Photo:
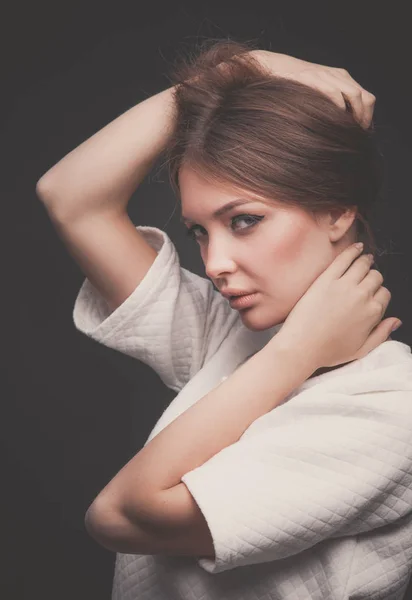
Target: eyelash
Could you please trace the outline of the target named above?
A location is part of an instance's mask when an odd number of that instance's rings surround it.
[[[245,214],[241,214],[243,215],[238,215],[232,218],[232,223],[238,219],[249,218],[253,220],[253,223],[239,231],[248,230],[254,226],[264,218],[265,216]],[[199,225],[194,225],[188,228],[186,232],[187,236],[196,241],[200,238],[195,235],[195,231],[199,228],[204,229]]]

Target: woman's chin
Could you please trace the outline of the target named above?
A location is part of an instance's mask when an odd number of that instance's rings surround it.
[[[240,316],[245,327],[252,331],[263,331],[271,328],[283,322],[285,318],[277,316],[278,317],[271,315],[264,315],[262,310],[259,311],[258,307],[250,307],[250,308],[239,311]]]

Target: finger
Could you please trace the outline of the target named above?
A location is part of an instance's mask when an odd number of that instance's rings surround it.
[[[341,68],[327,67],[326,69],[330,72],[342,79],[346,80],[362,90],[362,92],[365,96],[370,98],[376,100],[376,97],[370,92],[364,88],[362,86],[358,81],[354,79],[346,69]]]
[[[373,299],[380,306],[376,308],[381,310],[381,318],[382,318],[387,309],[392,297],[391,292],[385,286],[380,286],[379,290],[374,294]]]
[[[328,67],[327,70],[335,74],[341,78],[347,79],[347,80],[351,82],[355,85],[359,87],[362,87],[358,81],[353,78],[349,72],[345,69],[344,68]]]
[[[382,343],[386,341],[392,332],[394,326],[398,319],[391,317],[379,322],[377,326],[372,330],[369,336],[366,341],[356,354],[356,359],[361,358],[366,355],[373,350]]]
[[[362,90],[361,86],[355,84],[340,76],[331,72],[326,71],[318,74],[325,80],[330,83],[330,85],[335,86],[339,89],[344,98],[348,101],[350,110],[353,114],[355,118],[361,126],[366,126],[367,120],[366,108],[363,102]]]
[[[372,123],[375,106],[376,101],[376,97],[372,94],[362,89],[362,101],[364,108],[364,114],[365,116],[364,121],[364,125],[363,123],[364,128],[369,128]]]
[[[376,98],[373,94],[363,88],[345,69],[335,68],[332,67],[327,70],[331,75],[337,78],[342,86],[342,91],[344,83],[349,84],[360,90],[363,109],[363,116],[362,126],[365,128],[369,128],[372,122]]]
[[[358,248],[354,243],[343,250],[332,262],[323,272],[319,277],[325,277],[333,279],[337,279],[343,276],[348,269],[356,258],[358,258],[363,248]]]
[[[311,71],[306,71],[299,73],[299,76],[293,76],[292,78],[320,91],[324,94],[340,108],[346,109],[345,101],[342,94],[339,89],[339,87],[335,83],[331,84],[330,82],[326,81],[320,77],[320,73],[314,73]]]
[[[366,275],[361,282],[361,286],[368,290],[371,295],[375,295],[380,290],[382,285],[384,281],[384,277],[378,270],[374,269],[370,269]]]
[[[341,278],[351,283],[364,285],[369,291],[370,295],[372,295],[377,291],[376,281],[371,282],[368,278],[373,261],[368,254],[362,254],[351,264]],[[366,280],[366,284],[362,283]],[[375,289],[372,289],[374,285]]]

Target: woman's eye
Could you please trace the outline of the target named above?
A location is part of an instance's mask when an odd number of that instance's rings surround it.
[[[240,231],[247,229],[249,229],[255,225],[264,218],[264,216],[252,215],[244,214],[246,215],[238,215],[232,218],[231,225],[236,224],[240,221],[244,221],[249,220],[249,224],[246,225],[246,227],[240,227]],[[199,225],[194,225],[188,229],[186,233],[190,237],[196,240],[203,236],[203,234],[200,236],[195,234],[199,230],[205,230]]]

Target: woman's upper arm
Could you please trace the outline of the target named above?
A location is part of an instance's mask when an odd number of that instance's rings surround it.
[[[87,240],[79,251],[77,245],[79,238],[84,239],[90,230],[80,224],[70,234],[73,251],[82,257],[86,278],[76,298],[73,313],[74,324],[78,330],[102,344],[142,361],[153,369],[167,386],[178,392],[189,381],[217,349],[238,317],[238,313],[232,310],[226,300],[214,290],[210,281],[181,267],[177,250],[167,234],[156,227],[136,226],[130,221],[121,220],[109,222],[102,217],[98,219],[99,228],[90,235],[95,236],[94,246]],[[102,250],[99,246],[108,236],[112,242],[114,256],[107,259],[110,249]],[[99,266],[94,258],[99,255]]]
[[[106,211],[89,211],[82,216],[72,219],[59,219],[50,211],[50,216],[58,234],[68,250],[85,275],[105,300],[111,311],[119,307],[140,283],[152,265],[157,255],[156,251],[137,230],[127,213],[117,213]]]

